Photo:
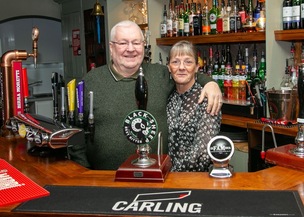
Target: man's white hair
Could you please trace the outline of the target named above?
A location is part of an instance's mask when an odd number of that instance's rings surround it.
[[[138,25],[134,22],[129,20],[125,20],[123,21],[122,21],[113,26],[110,33],[110,40],[113,41],[115,39],[117,27],[133,27],[137,28],[141,35],[142,39],[143,40],[144,40],[144,36],[142,31]]]

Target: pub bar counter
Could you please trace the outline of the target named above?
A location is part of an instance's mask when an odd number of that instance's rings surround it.
[[[160,188],[167,189],[171,188],[182,189],[202,189],[225,190],[294,190],[298,191],[303,204],[304,202],[304,172],[288,168],[277,166],[255,172],[240,172],[236,173],[230,178],[221,179],[211,178],[207,172],[175,172],[169,173],[167,178],[164,183],[140,182],[114,182],[115,171],[104,171],[90,170],[79,165],[67,159],[62,158],[48,157],[50,158],[32,156],[27,153],[27,141],[22,139],[8,140],[2,137],[0,140],[0,157],[16,168],[26,176],[41,186],[49,185],[72,186],[87,186],[137,188]],[[75,213],[67,213],[17,212],[11,211],[20,204],[7,205],[9,206],[0,207],[0,217],[13,216],[32,216],[30,217],[41,216],[45,217],[48,216],[75,216]],[[79,216],[102,216],[99,214],[82,214]]]

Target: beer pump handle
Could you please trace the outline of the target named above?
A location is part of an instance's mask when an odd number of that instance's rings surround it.
[[[93,91],[90,91],[89,94],[89,108],[88,125],[88,129],[91,142],[95,141],[94,140],[95,128],[94,118],[93,109]]]
[[[29,95],[28,82],[27,72],[27,68],[22,68],[22,77],[23,85],[24,101],[24,111],[25,113],[29,113],[29,108],[28,99]]]
[[[53,71],[51,80],[52,84],[52,88],[53,102],[53,118],[54,120],[58,120],[58,73]]]
[[[77,85],[76,90],[77,103],[78,115],[78,125],[80,128],[84,128],[84,97],[84,81],[80,81]]]
[[[147,105],[148,91],[148,86],[144,76],[142,67],[140,67],[140,71],[136,81],[135,90],[135,95],[137,103],[138,109],[145,110],[147,109]]]
[[[34,59],[34,67],[37,68],[37,63],[38,49],[38,45],[39,29],[37,27],[33,27],[32,34],[32,42],[33,40],[32,45],[33,53],[32,55]]]

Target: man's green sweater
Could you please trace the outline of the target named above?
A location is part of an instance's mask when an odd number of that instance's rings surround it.
[[[89,104],[88,95],[89,91],[93,91],[94,95],[94,105],[95,135],[94,142],[88,141],[87,148],[87,158],[91,169],[116,170],[130,155],[135,153],[137,147],[126,138],[123,131],[123,123],[127,115],[132,111],[137,110],[137,106],[135,96],[135,85],[138,72],[131,78],[118,78],[113,69],[107,65],[91,70],[84,78],[86,98],[85,103],[87,112]],[[167,137],[168,132],[166,112],[166,108],[167,100],[174,87],[174,82],[170,78],[167,67],[159,64],[142,64],[143,72],[148,85],[148,96],[147,111],[154,116],[158,124],[158,130],[162,132],[163,136],[164,153],[167,153]],[[198,80],[204,85],[211,80],[208,76],[204,76]],[[155,138],[150,145],[155,154],[157,147],[157,138]]]

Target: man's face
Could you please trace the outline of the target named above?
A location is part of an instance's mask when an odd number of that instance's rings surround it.
[[[141,32],[135,27],[129,26],[131,27],[117,27],[116,32],[116,37],[110,42],[110,46],[111,56],[114,64],[114,68],[121,74],[125,76],[134,74],[139,68],[142,63],[144,56],[144,44]]]

